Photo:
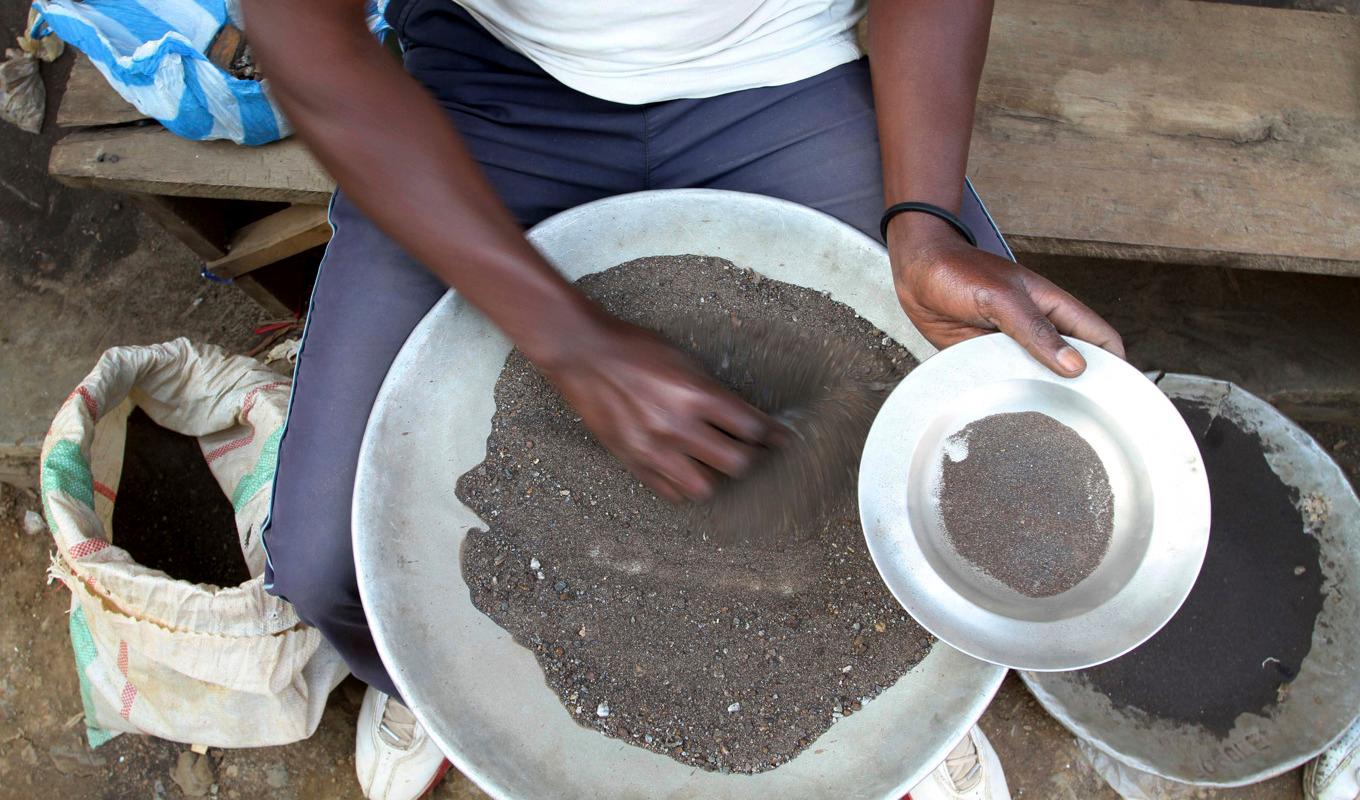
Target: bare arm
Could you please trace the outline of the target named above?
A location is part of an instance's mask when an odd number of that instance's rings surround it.
[[[869,48],[882,151],[886,204],[919,200],[959,212],[978,87],[985,59],[992,9],[992,0],[873,0],[870,7]],[[970,246],[943,221],[912,212],[895,217],[887,233],[899,301],[926,338],[941,347],[998,329],[1017,339],[1036,358],[1061,375],[1074,376],[1086,368],[1083,358],[1060,338],[1059,331],[1096,344],[1122,357],[1124,353],[1121,339],[1111,326],[1065,291],[1030,270]]]
[[[753,452],[748,444],[763,439],[770,421],[701,374],[683,357],[651,335],[607,316],[577,291],[529,245],[436,102],[396,62],[366,29],[360,0],[244,0],[251,42],[269,77],[278,100],[303,139],[352,200],[378,226],[431,271],[477,306],[549,377],[605,445],[645,482],[670,499],[703,497],[712,488],[712,469],[731,474],[745,469]]]

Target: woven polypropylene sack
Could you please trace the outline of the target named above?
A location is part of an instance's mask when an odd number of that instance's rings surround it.
[[[155,346],[111,348],[62,405],[43,444],[41,478],[43,509],[57,547],[50,572],[72,592],[70,626],[90,742],[94,747],[119,732],[141,732],[176,741],[224,747],[276,746],[306,738],[316,729],[328,694],[347,672],[342,660],[314,628],[302,624],[289,603],[266,593],[263,583],[264,555],[259,536],[268,511],[278,447],[287,412],[290,382],[254,360],[181,339]],[[239,540],[253,578],[238,586],[220,587],[186,582],[141,565],[116,544],[119,531],[110,529],[123,457],[127,416],[137,406],[159,425],[197,438],[212,472],[233,506]]]
[[[195,140],[228,139],[247,146],[267,143],[290,135],[291,128],[274,101],[267,80],[242,79],[210,62],[206,52],[224,23],[245,26],[236,0],[33,0],[40,14],[30,33],[35,39],[54,33],[85,54],[120,96],[179,136]],[[368,0],[365,15],[371,31],[381,36],[388,29],[383,14],[388,0]]]

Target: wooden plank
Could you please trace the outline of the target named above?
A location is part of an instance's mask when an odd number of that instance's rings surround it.
[[[297,205],[272,214],[244,227],[233,236],[225,255],[209,263],[207,267],[212,273],[222,278],[235,278],[264,266],[328,242],[332,233],[326,207],[303,205]]]
[[[150,195],[128,195],[131,200],[201,258],[210,263],[227,255],[228,241],[226,222],[219,206],[222,201],[194,198],[169,197]],[[295,312],[273,292],[250,275],[238,275],[233,281],[241,290],[273,318],[293,318]],[[320,215],[325,219],[325,208],[317,206],[294,206]]]
[[[1182,0],[1001,0],[997,4],[970,160],[970,173],[999,224],[1019,249],[1351,275],[1360,275],[1360,117],[1360,17],[1276,10]]]
[[[1360,276],[1360,135],[1360,17],[1263,9],[1185,0],[1000,0],[995,16],[969,171],[1009,239],[1018,250]],[[183,141],[157,127],[141,130],[73,133],[53,148],[51,172],[67,184],[160,194],[325,203],[333,184],[300,143],[292,140],[260,148]]]
[[[220,69],[230,71],[234,62],[244,53],[246,45],[244,33],[228,21],[219,28],[210,43],[207,52],[208,60]]]
[[[1281,252],[1265,254],[1181,248],[1113,242],[1084,241],[1013,235],[1007,235],[1007,241],[1023,262],[1025,255],[1050,255],[1182,265],[1193,265],[1352,277],[1360,276],[1360,263],[1354,260],[1320,259],[1304,257]]]
[[[101,126],[121,124],[146,119],[146,116],[125,100],[111,87],[87,56],[77,52],[57,113],[56,122],[61,127]]]
[[[50,175],[68,185],[134,193],[231,199],[279,201],[326,205],[335,184],[298,138],[293,138],[257,147],[246,147],[222,140],[201,142],[183,139],[158,126],[75,131],[53,145],[49,165]]]
[[[296,318],[308,309],[315,281],[326,247],[322,245],[285,258],[242,277],[256,282],[271,293],[290,310],[289,318]]]
[[[141,194],[133,194],[128,197],[142,210],[198,256],[206,261],[212,261],[226,256],[228,236],[225,221],[219,209],[213,209],[211,205],[218,202],[199,198],[183,198]]]

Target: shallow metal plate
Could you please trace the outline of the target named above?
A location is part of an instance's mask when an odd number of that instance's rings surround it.
[[[955,345],[917,368],[893,391],[873,423],[861,464],[858,499],[867,543],[882,576],[903,606],[930,632],[964,652],[1001,665],[1034,670],[1068,670],[1094,665],[1121,655],[1146,640],[1172,617],[1192,588],[1208,546],[1209,490],[1198,448],[1181,417],[1153,383],[1127,363],[1092,345],[1069,339],[1087,360],[1087,370],[1076,379],[1061,379],[1034,360],[1008,336],[992,334]],[[1114,497],[1114,527],[1108,552],[1094,572],[1072,589],[1049,598],[1027,598],[967,563],[948,542],[936,508],[940,473],[948,439],[972,421],[993,413],[1039,411],[1078,431],[1094,449],[1108,473]]]
[[[1263,438],[1268,463],[1286,484],[1297,489],[1304,520],[1319,541],[1326,599],[1315,624],[1312,646],[1284,701],[1268,710],[1268,715],[1242,714],[1226,739],[1220,739],[1197,727],[1150,720],[1142,714],[1114,709],[1109,700],[1070,674],[1021,673],[1023,679],[1047,711],[1078,736],[1121,762],[1169,779],[1207,786],[1238,786],[1261,781],[1294,768],[1316,756],[1348,727],[1360,710],[1360,637],[1355,636],[1360,619],[1360,502],[1341,469],[1309,435],[1262,400],[1233,384],[1197,376],[1170,374],[1157,384],[1168,396],[1199,401]]]
[[[375,403],[360,457],[354,502],[353,531],[360,590],[380,652],[403,696],[454,764],[493,796],[504,798],[899,798],[938,762],[982,712],[1005,672],[938,643],[918,667],[853,716],[838,722],[792,762],[757,776],[736,776],[704,772],[579,726],[549,689],[532,654],[472,605],[460,571],[460,546],[469,527],[482,524],[453,494],[457,477],[483,460],[494,406],[492,389],[511,347],[507,340],[460,297],[451,292],[435,306],[402,348]],[[765,197],[709,190],[681,190],[621,196],[574,209],[544,222],[529,234],[534,244],[572,280],[645,255],[696,253],[724,257],[767,276],[827,292],[925,359],[932,351],[897,307],[887,257],[881,246],[846,225],[810,209]]]

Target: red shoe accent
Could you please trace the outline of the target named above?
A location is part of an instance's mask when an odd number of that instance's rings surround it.
[[[418,797],[423,798],[429,794],[440,782],[445,776],[451,767],[451,762],[445,759],[434,775],[431,780]]]

